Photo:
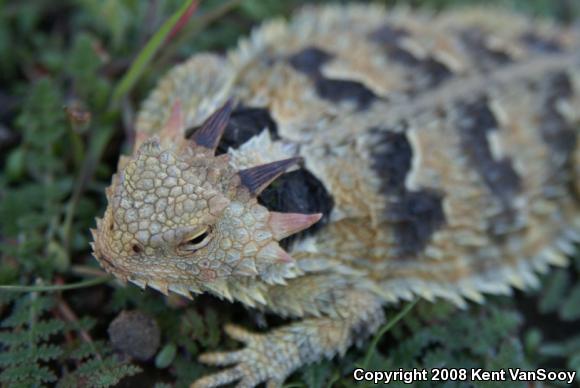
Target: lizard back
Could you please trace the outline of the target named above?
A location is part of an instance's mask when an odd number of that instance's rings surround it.
[[[299,180],[312,179],[302,197],[309,211],[322,211],[324,224],[291,243],[291,256],[318,267],[335,261],[377,283],[385,300],[411,299],[415,293],[426,298],[443,297],[463,305],[465,297],[480,301],[482,293],[508,293],[511,286],[524,287],[536,284],[535,272],[545,270],[548,264],[562,264],[580,236],[580,147],[577,140],[580,116],[580,61],[577,31],[492,9],[462,9],[438,15],[399,8],[387,11],[381,7],[351,5],[347,7],[304,8],[289,21],[273,21],[262,26],[225,56],[199,53],[167,74],[144,104],[137,121],[137,145],[163,127],[176,100],[181,101],[187,127],[194,128],[230,96],[239,104],[224,138],[231,138],[230,163],[238,169],[297,155],[305,159]]]

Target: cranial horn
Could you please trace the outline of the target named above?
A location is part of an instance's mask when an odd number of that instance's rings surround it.
[[[291,166],[301,161],[302,157],[295,157],[273,162],[242,170],[238,172],[242,186],[246,187],[250,192],[252,194],[257,196],[274,180],[283,173]]]
[[[322,213],[310,214],[288,213],[270,212],[270,218],[268,224],[273,233],[274,237],[279,240],[299,232],[306,229],[318,221],[322,218]]]
[[[162,137],[170,139],[172,138],[176,138],[182,134],[184,129],[184,121],[181,102],[178,98],[174,103],[169,117],[167,121],[161,131]]]
[[[229,98],[224,105],[207,118],[200,128],[192,135],[192,139],[195,144],[214,151],[217,147],[229,120],[233,107],[233,100]]]

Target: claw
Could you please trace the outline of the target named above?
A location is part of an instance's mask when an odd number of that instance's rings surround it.
[[[296,360],[289,359],[287,364],[285,357],[287,352],[284,339],[266,334],[253,333],[239,326],[228,324],[223,328],[229,337],[247,344],[243,349],[227,352],[214,352],[202,354],[199,358],[200,362],[216,366],[230,366],[229,368],[211,375],[203,377],[193,383],[189,388],[216,387],[238,381],[235,386],[239,388],[252,388],[264,382],[269,388],[280,387],[285,378],[292,372],[296,365]]]
[[[279,380],[270,379],[272,380],[268,380],[266,384],[266,388],[278,388],[282,387],[283,382]]]
[[[243,350],[238,351],[226,352],[213,352],[205,353],[199,356],[199,361],[203,363],[208,365],[221,366],[225,366],[234,364],[241,361],[243,358]]]
[[[226,324],[224,327],[224,331],[232,338],[241,342],[247,343],[251,341],[256,335],[252,333],[239,326],[232,324]]]
[[[214,374],[203,377],[199,379],[190,385],[190,388],[207,388],[216,387],[227,384],[240,379],[243,377],[243,372],[240,366],[238,366]]]

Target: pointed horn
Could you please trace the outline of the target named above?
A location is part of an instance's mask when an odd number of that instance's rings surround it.
[[[182,111],[182,107],[181,103],[179,99],[177,99],[172,106],[172,110],[170,116],[164,126],[160,132],[162,138],[166,138],[170,139],[179,137],[183,133],[184,127],[184,120]]]
[[[288,253],[275,242],[271,242],[260,250],[256,256],[263,260],[267,263],[290,263],[296,261]]]
[[[269,226],[273,233],[275,238],[279,240],[299,232],[308,228],[321,219],[322,215],[321,213],[311,214],[289,213],[270,212]]]
[[[226,127],[233,109],[233,100],[229,98],[224,105],[206,119],[206,120],[198,130],[192,135],[192,139],[195,144],[211,150],[215,150]]]
[[[152,280],[147,283],[148,286],[164,294],[164,295],[168,295],[169,294],[168,283],[161,281]]]
[[[190,293],[187,287],[183,285],[177,284],[172,284],[170,285],[169,286],[169,290],[182,296],[190,300],[194,300]]]
[[[301,161],[302,157],[294,157],[287,159],[278,161],[246,169],[239,171],[238,174],[241,180],[241,184],[249,190],[251,194],[257,196],[274,180],[283,173],[291,166]]]
[[[144,290],[147,286],[147,282],[139,279],[133,278],[129,278],[128,280],[132,283],[136,285],[142,289]]]
[[[226,281],[220,279],[204,283],[204,287],[215,294],[216,296],[225,298],[229,301],[234,301],[228,285]]]
[[[255,264],[253,260],[249,259],[245,259],[245,260],[239,262],[233,272],[237,275],[246,276],[254,276],[258,275],[258,271]]]

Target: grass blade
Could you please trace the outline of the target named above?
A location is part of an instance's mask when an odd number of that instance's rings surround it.
[[[183,23],[183,19],[184,15],[191,15],[199,3],[197,0],[187,0],[159,29],[149,40],[145,46],[140,52],[113,92],[111,104],[116,105],[120,100],[124,96],[129,92],[143,73],[145,69],[159,49],[165,42],[175,28],[179,23]]]
[[[51,292],[60,291],[83,288],[89,287],[101,284],[109,281],[113,278],[109,276],[102,276],[75,283],[59,285],[35,286],[7,285],[0,285],[0,291],[9,292]]]
[[[416,304],[418,300],[416,300],[406,305],[404,309],[399,312],[395,317],[383,326],[375,336],[370,344],[361,368],[366,369],[375,350],[380,340],[383,336],[386,333],[392,328],[403,318],[407,315]]]

